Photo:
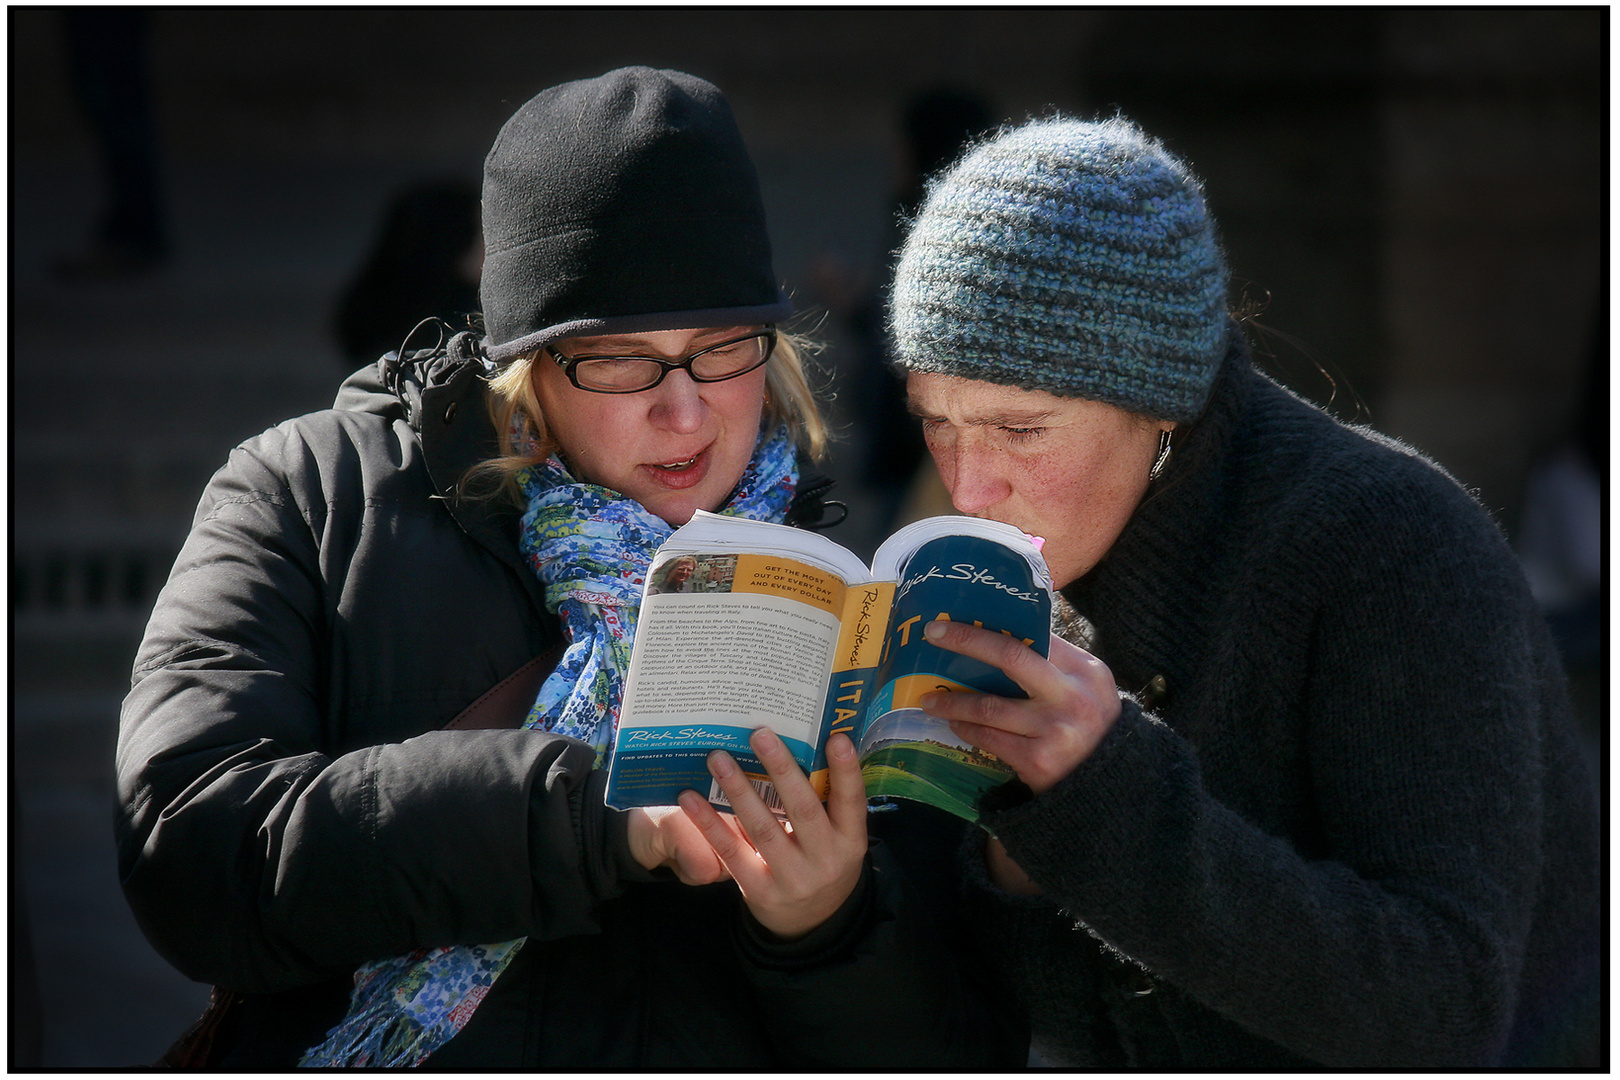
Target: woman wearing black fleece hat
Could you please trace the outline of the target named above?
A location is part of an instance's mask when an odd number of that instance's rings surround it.
[[[651,550],[698,508],[815,526],[826,485],[801,474],[825,437],[792,342],[774,328],[792,309],[775,280],[756,177],[725,99],[708,83],[681,73],[634,67],[543,91],[509,120],[485,164],[484,340],[462,333],[437,348],[383,359],[347,380],[333,409],[290,421],[241,446],[211,483],[142,643],[118,741],[120,872],[132,907],[153,944],[187,975],[228,988],[235,1003],[209,1063],[238,1069],[318,1065],[557,1069],[992,1067],[1022,1062],[1022,1049],[949,947],[941,890],[917,887],[954,848],[957,833],[895,812],[885,824],[912,842],[868,847],[864,798],[850,757],[831,747],[832,794],[824,810],[772,736],[754,739],[792,811],[793,831],[782,830],[724,754],[712,766],[748,837],[697,799],[689,810],[612,812],[602,800],[634,616]],[[517,706],[470,729],[445,725],[516,669],[540,671]]]

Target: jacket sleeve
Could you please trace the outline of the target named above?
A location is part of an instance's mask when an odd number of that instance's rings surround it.
[[[330,702],[329,623],[337,617],[326,515],[338,507],[295,499],[285,477],[296,448],[265,449],[274,432],[239,449],[207,488],[190,535],[150,619],[122,714],[117,756],[119,874],[136,919],[159,952],[186,975],[248,992],[280,991],[353,970],[360,962],[423,947],[591,932],[593,892],[606,879],[586,866],[608,861],[581,849],[580,832],[594,820],[580,809],[593,758],[583,743],[528,731],[401,731],[382,740],[347,727]],[[309,469],[330,466],[329,456],[310,454]]]
[[[738,949],[761,999],[763,1014],[781,1018],[770,1033],[784,1060],[802,1069],[1001,1070],[1024,1067],[1027,1055],[1027,1025],[970,952],[959,945],[965,939],[953,862],[964,824],[928,807],[906,805],[872,815],[874,837],[860,886],[834,917],[807,937],[785,944],[754,922],[740,903]]]
[[[1549,679],[1530,601],[1510,557],[1484,515],[1455,509],[1442,494],[1423,518],[1343,541],[1356,551],[1315,550],[1326,579],[1309,637],[1299,716],[1245,716],[1243,702],[1201,721],[1212,739],[1238,725],[1302,732],[1300,758],[1230,763],[1217,779],[1189,741],[1127,698],[1121,718],[1091,757],[1051,791],[984,819],[1052,903],[1157,977],[1246,1029],[1311,1060],[1334,1066],[1473,1067],[1490,1062],[1508,1033],[1543,861],[1540,728]],[[1316,818],[1312,829],[1284,839],[1230,808],[1229,797],[1253,798],[1269,769],[1304,778]]]

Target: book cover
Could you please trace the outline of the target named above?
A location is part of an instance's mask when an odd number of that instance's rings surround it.
[[[788,527],[700,513],[659,548],[648,575],[608,784],[608,806],[672,805],[680,791],[692,787],[723,806],[726,802],[707,772],[706,757],[714,748],[731,752],[768,805],[780,810],[773,787],[746,742],[753,729],[768,725],[782,737],[820,792],[825,792],[825,741],[835,730],[850,734],[861,754],[869,797],[918,799],[971,819],[978,794],[1012,775],[1001,763],[955,738],[948,727],[915,707],[916,698],[933,688],[966,689],[1021,697],[1021,691],[999,670],[933,646],[921,634],[929,618],[965,619],[1014,636],[1047,653],[1051,582],[1035,541],[1008,525],[954,516],[925,519],[896,533],[879,550],[870,568],[826,537]]]

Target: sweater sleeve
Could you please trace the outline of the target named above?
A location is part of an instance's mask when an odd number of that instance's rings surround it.
[[[1272,753],[1212,776],[1192,742],[1131,701],[1095,753],[1052,791],[984,820],[1053,903],[1158,978],[1247,1030],[1315,1062],[1336,1066],[1471,1067],[1491,1062],[1507,1034],[1542,862],[1538,732],[1547,673],[1538,670],[1533,610],[1505,547],[1484,515],[1454,510],[1442,495],[1430,512],[1355,538],[1356,551],[1314,550],[1334,581],[1320,591],[1295,716],[1254,716],[1241,700],[1198,723],[1221,738],[1267,730],[1293,732],[1297,751]],[[1312,823],[1284,839],[1229,804],[1285,788],[1278,769],[1303,786]],[[1267,626],[1244,631],[1264,643]]]
[[[195,524],[150,620],[122,714],[117,757],[119,874],[138,923],[161,954],[186,975],[251,993],[283,990],[350,971],[360,962],[424,947],[592,932],[592,886],[580,845],[580,803],[594,756],[583,743],[528,731],[355,731],[331,705],[330,623],[336,618],[319,518],[330,507],[299,504],[261,441],[238,450],[206,490]]]

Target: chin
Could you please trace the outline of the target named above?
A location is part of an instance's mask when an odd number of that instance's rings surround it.
[[[664,520],[673,527],[678,528],[691,520],[697,509],[711,509],[707,504],[684,501],[677,503],[655,501],[655,505],[647,506],[648,511]]]

